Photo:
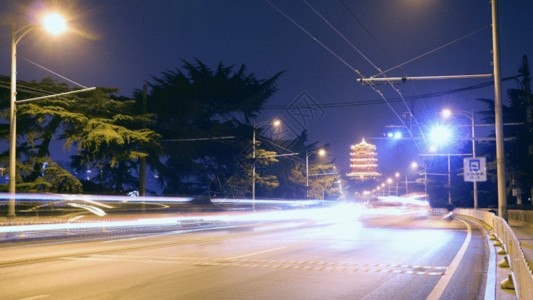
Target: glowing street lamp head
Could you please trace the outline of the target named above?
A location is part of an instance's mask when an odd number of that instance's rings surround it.
[[[64,18],[58,14],[54,13],[55,14],[50,14],[45,16],[43,19],[43,25],[46,30],[55,35],[59,34],[66,30],[67,29],[66,22]]]
[[[418,163],[415,161],[413,161],[410,166],[412,170],[413,169],[417,169],[418,167]]]
[[[394,139],[401,139],[402,137],[402,132],[398,131],[394,133]]]
[[[387,181],[388,184],[392,184],[393,183],[393,179],[392,178],[388,178]]]
[[[433,128],[430,133],[430,140],[436,145],[440,145],[448,143],[452,136],[452,134],[451,130],[447,127],[440,125]]]
[[[388,138],[392,138],[396,140],[400,139],[404,136],[403,135],[401,131],[397,131],[393,132],[388,132],[387,135]]]
[[[277,119],[273,121],[272,125],[276,127],[280,126],[281,125],[281,121]]]
[[[398,172],[396,172],[394,176],[398,178],[399,176],[400,178],[400,173]]]
[[[452,115],[452,111],[449,109],[445,109],[441,111],[443,112],[441,113],[444,118],[448,118]]]
[[[326,154],[326,150],[322,149],[321,148],[318,152],[318,155],[321,156],[325,156]]]

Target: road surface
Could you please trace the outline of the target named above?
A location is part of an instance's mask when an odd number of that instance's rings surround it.
[[[476,224],[457,219],[449,222],[425,214],[404,212],[398,213],[376,209],[353,218],[348,211],[342,217],[328,216],[321,218],[296,218],[292,220],[269,220],[254,224],[242,224],[214,230],[191,230],[129,235],[11,243],[0,244],[0,299],[351,299],[484,299],[488,253],[485,233]]]

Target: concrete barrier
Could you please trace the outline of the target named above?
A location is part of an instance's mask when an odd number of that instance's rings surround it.
[[[467,216],[481,221],[486,224],[493,235],[501,244],[502,249],[500,253],[505,253],[505,259],[500,264],[504,266],[507,263],[511,272],[506,280],[501,283],[501,288],[514,288],[518,299],[533,299],[533,273],[527,264],[526,257],[518,239],[513,231],[506,221],[492,213],[478,210],[466,209],[455,209],[454,212],[458,215]]]

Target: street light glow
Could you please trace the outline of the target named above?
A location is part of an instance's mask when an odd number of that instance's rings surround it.
[[[441,114],[443,114],[441,115],[445,118],[449,118],[452,114],[452,111],[449,109],[444,109]]]
[[[60,15],[56,13],[52,14],[50,14],[45,16],[43,19],[43,25],[46,30],[52,34],[56,35],[61,33],[67,29],[66,22],[64,18]]]
[[[430,132],[430,140],[436,145],[440,145],[445,144],[449,142],[452,136],[452,132],[451,132],[450,128],[449,128],[445,126],[440,125],[433,127]]]
[[[281,125],[281,121],[277,119],[272,123],[273,125],[273,126],[277,127]]]
[[[326,154],[326,150],[322,149],[321,148],[318,152],[318,155],[321,156],[325,156]]]
[[[400,139],[404,136],[403,135],[401,131],[397,131],[393,132],[388,132],[387,135],[388,138],[392,138],[396,140]]]
[[[394,133],[394,139],[401,139],[402,137],[402,132],[398,131]]]

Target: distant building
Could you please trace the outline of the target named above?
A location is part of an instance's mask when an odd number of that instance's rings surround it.
[[[361,180],[374,179],[382,175],[377,172],[378,163],[377,165],[377,157],[376,146],[368,143],[363,138],[362,142],[358,144],[351,146],[350,161],[351,172],[347,174],[348,177],[355,180]]]

